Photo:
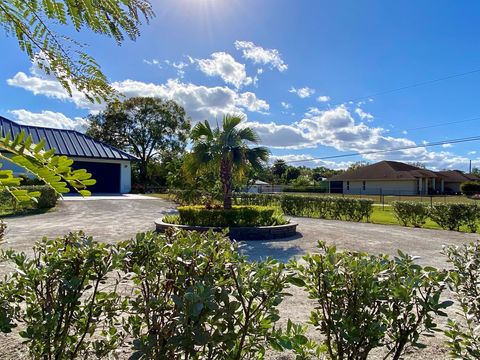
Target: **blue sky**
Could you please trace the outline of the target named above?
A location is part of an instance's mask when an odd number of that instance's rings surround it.
[[[477,135],[480,120],[416,130],[420,127],[480,117],[479,98],[480,72],[384,95],[367,97],[372,94],[421,82],[480,69],[479,25],[480,3],[476,1],[382,1],[204,0],[151,0],[157,16],[147,25],[142,25],[140,39],[117,46],[112,40],[87,32],[73,33],[67,28],[64,32],[89,45],[86,50],[96,58],[114,86],[128,96],[162,96],[175,99],[182,104],[194,121],[207,119],[213,122],[225,113],[234,111],[245,114],[247,123],[258,131],[264,144],[269,146],[274,157],[297,160],[362,151],[381,150]],[[0,115],[22,122],[39,125],[81,128],[88,112],[101,110],[102,106],[89,104],[78,92],[70,99],[56,82],[39,73],[16,47],[15,41],[1,34],[0,51],[2,55],[0,70]],[[480,167],[478,141],[444,147],[423,148],[324,161],[297,163],[310,166],[323,165],[338,168],[357,160],[377,161],[385,158],[406,161],[419,161],[438,169],[449,168],[468,169],[469,160]]]

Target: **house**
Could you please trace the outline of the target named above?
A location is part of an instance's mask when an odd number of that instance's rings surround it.
[[[0,116],[0,136],[4,138],[8,132],[12,136],[19,134],[22,130],[32,137],[34,143],[37,143],[44,138],[46,142],[46,149],[55,149],[55,155],[65,155],[74,161],[73,168],[78,169],[85,169],[92,174],[97,183],[88,189],[94,193],[127,193],[131,191],[131,162],[137,160],[135,157],[114,147],[94,139],[77,131],[24,125],[19,124]],[[12,169],[16,175],[22,174],[26,172],[21,168],[17,167],[6,161],[2,165],[2,169]]]
[[[467,174],[462,172],[458,170],[450,170],[446,171],[442,171],[436,172],[444,179],[444,193],[461,193],[460,187],[462,183],[469,181],[480,181],[480,177],[473,174]]]
[[[358,194],[376,195],[380,194],[387,195],[413,195],[426,194],[437,191],[443,193],[444,189],[444,181],[443,177],[435,172],[404,163],[393,161],[382,161],[374,164],[365,166],[339,174],[329,179],[331,193]]]

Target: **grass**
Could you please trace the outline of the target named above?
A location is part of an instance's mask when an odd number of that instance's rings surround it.
[[[172,200],[172,198],[171,194],[165,193],[149,193],[144,195],[147,196],[161,199],[168,200]]]
[[[30,215],[44,213],[52,209],[39,209],[32,205],[28,206],[27,204],[23,206],[10,201],[0,202],[0,218],[10,217],[15,216]]]
[[[386,207],[383,209],[380,207],[374,207],[372,215],[370,219],[370,223],[385,225],[401,225],[395,217],[392,207]],[[422,228],[431,229],[444,230],[440,226],[428,218]],[[462,227],[459,229],[463,232],[469,232],[468,227]]]

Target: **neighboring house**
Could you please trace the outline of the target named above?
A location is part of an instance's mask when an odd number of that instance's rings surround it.
[[[450,170],[446,171],[441,171],[437,172],[444,180],[444,193],[460,193],[461,191],[460,187],[462,183],[469,181],[480,181],[480,177],[473,174],[467,174],[457,170]]]
[[[252,193],[256,193],[271,192],[271,185],[266,182],[259,180],[255,180],[255,181],[249,188],[248,186],[247,192]]]
[[[46,149],[55,149],[55,155],[65,155],[74,161],[73,168],[78,169],[85,169],[92,174],[97,183],[89,188],[93,193],[127,193],[131,191],[131,162],[137,160],[135,157],[112,146],[96,140],[77,131],[71,130],[49,128],[33,126],[21,125],[0,116],[0,136],[4,137],[9,132],[13,137],[23,131],[31,136],[34,143],[38,143],[43,137],[46,141]],[[1,169],[11,169],[18,175],[26,172],[21,168],[16,167],[8,162],[4,162]]]
[[[433,191],[443,192],[444,181],[441,176],[434,172],[407,164],[394,161],[382,161],[371,165],[364,166],[354,170],[344,172],[329,179],[331,193],[358,194],[377,195],[375,194],[392,195],[410,195],[427,194]]]

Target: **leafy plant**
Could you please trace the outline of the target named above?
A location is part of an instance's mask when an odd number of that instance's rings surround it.
[[[26,341],[32,359],[65,359],[86,358],[92,355],[99,357],[106,356],[118,346],[119,335],[115,326],[117,312],[120,306],[120,299],[115,290],[116,282],[112,284],[113,290],[106,291],[107,274],[116,268],[119,260],[118,256],[111,246],[97,242],[81,233],[71,233],[62,238],[52,239],[45,238],[35,245],[33,259],[22,253],[11,250],[3,252],[3,258],[11,262],[16,270],[0,284],[0,298],[5,307],[0,317],[0,329],[4,332],[9,332],[13,327],[21,326],[20,336]]]
[[[420,202],[404,201],[396,201],[392,203],[392,207],[395,217],[403,226],[407,226],[422,227],[425,223],[429,215],[429,209],[427,205]]]
[[[4,239],[6,232],[7,227],[6,223],[4,223],[0,218],[0,243],[2,243]]]
[[[450,350],[451,356],[457,359],[465,359],[471,360],[480,358],[480,287],[479,283],[480,275],[480,242],[476,241],[460,246],[449,246],[444,248],[443,252],[447,257],[449,262],[453,268],[449,274],[449,284],[456,297],[460,305],[460,310],[458,313],[461,317],[462,321],[449,319],[445,333],[448,338],[447,344]]]
[[[461,184],[460,188],[462,193],[468,196],[471,196],[480,193],[480,182],[478,181],[468,181],[470,182],[465,182]]]
[[[459,231],[461,226],[467,226],[471,232],[476,232],[477,228],[477,222],[479,218],[479,209],[476,204],[450,203],[448,204],[436,204],[432,207],[430,216],[432,220],[442,227],[444,229]]]
[[[77,31],[88,29],[96,33],[106,35],[114,39],[117,43],[121,43],[126,36],[133,40],[139,35],[138,27],[142,16],[148,21],[153,15],[150,3],[146,0],[118,0],[104,1],[100,7],[96,0],[75,1],[71,0],[0,0],[0,21],[6,34],[15,37],[18,41],[19,48],[27,54],[31,61],[46,73],[54,75],[70,95],[76,89],[82,92],[88,99],[97,101],[106,100],[114,93],[100,67],[91,56],[82,51],[82,45],[67,36],[57,33],[59,26],[71,25]]]
[[[310,321],[324,336],[323,344],[331,359],[366,359],[374,348],[385,346],[387,350],[385,358],[399,359],[409,346],[421,347],[419,340],[421,334],[438,330],[433,320],[433,315],[446,315],[441,311],[452,304],[449,302],[439,302],[440,296],[444,288],[445,273],[432,268],[425,268],[415,265],[412,258],[399,252],[399,256],[392,260],[387,256],[376,256],[348,251],[338,252],[335,247],[319,242],[320,253],[307,255],[303,258],[307,265],[293,264],[311,298],[316,300],[318,305],[311,314]]]
[[[279,318],[277,308],[285,295],[284,291],[290,278],[283,265],[270,260],[261,263],[249,262],[237,252],[237,246],[221,234],[188,232],[171,233],[167,234],[146,233],[137,235],[135,239],[120,244],[121,253],[125,254],[124,271],[129,273],[134,283],[132,294],[128,299],[128,316],[124,320],[124,330],[133,336],[134,353],[131,359],[262,359],[266,348],[274,336],[274,325]]]

